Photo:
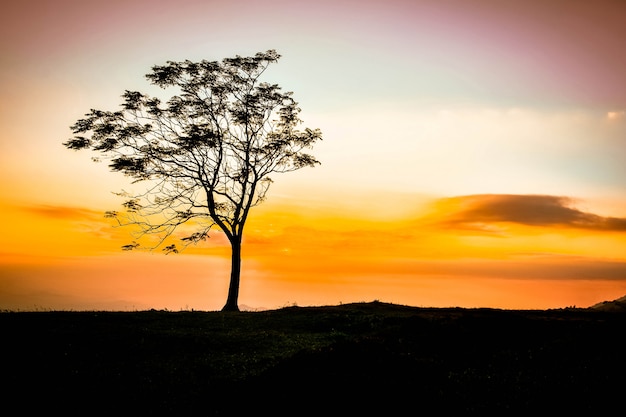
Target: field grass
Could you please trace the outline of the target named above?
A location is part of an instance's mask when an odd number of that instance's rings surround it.
[[[317,307],[289,307],[273,311],[236,313],[147,311],[135,312],[0,312],[2,374],[4,382],[3,408],[16,410],[16,415],[61,413],[65,415],[240,415],[266,413],[274,415],[340,415],[406,413],[481,415],[488,412],[521,413],[595,413],[621,407],[626,380],[625,313],[572,309],[531,311],[447,308],[418,308],[376,302]]]

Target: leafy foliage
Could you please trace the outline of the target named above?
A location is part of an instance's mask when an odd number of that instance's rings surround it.
[[[195,230],[181,240],[186,244],[206,239],[211,228],[216,225],[223,231],[231,242],[240,241],[249,210],[263,201],[271,182],[270,174],[287,172],[318,164],[316,158],[304,152],[322,137],[318,129],[298,129],[300,108],[290,92],[283,92],[278,85],[262,82],[260,78],[270,64],[277,62],[280,56],[276,51],[270,50],[251,57],[226,58],[222,61],[170,62],[153,68],[146,78],[163,89],[173,88],[179,91],[165,102],[137,91],[124,91],[121,110],[112,112],[93,109],[71,127],[75,136],[63,144],[70,150],[89,149],[101,153],[112,171],[122,173],[138,182],[149,183],[145,193],[138,195],[120,194],[127,199],[124,213],[109,211],[106,216],[117,219],[120,224],[133,224],[141,226],[142,234],[151,233],[160,235],[159,245],[178,227],[193,220]],[[164,249],[168,253],[177,252],[175,245],[170,244]],[[139,245],[134,242],[123,249],[134,249]]]

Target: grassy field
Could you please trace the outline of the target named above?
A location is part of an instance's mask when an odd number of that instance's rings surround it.
[[[63,415],[245,415],[254,413],[324,415],[388,414],[394,412],[417,414],[428,412],[483,415],[487,412],[552,413],[594,413],[622,408],[626,371],[626,314],[588,309],[567,309],[534,311],[446,308],[417,308],[375,302],[319,307],[289,307],[273,311],[236,313],[147,311],[135,312],[0,312],[2,374],[4,382],[3,409],[14,409],[18,415],[59,412]]]

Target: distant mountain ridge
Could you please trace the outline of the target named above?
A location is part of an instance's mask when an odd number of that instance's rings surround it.
[[[601,302],[589,307],[591,309],[610,312],[626,312],[626,296],[622,297],[612,301],[605,301]]]

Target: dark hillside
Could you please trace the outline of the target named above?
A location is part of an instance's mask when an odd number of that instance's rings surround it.
[[[594,305],[590,307],[592,309],[609,312],[619,312],[626,313],[626,295],[620,298],[612,301],[605,301]]]
[[[587,412],[609,411],[621,405],[626,369],[626,346],[622,336],[626,323],[626,314],[586,309],[527,311],[449,308],[416,308],[373,302],[324,307],[291,307],[273,311],[232,313],[210,312],[9,312],[0,314],[1,346],[5,407],[15,407],[23,415],[37,412],[90,415],[98,414],[179,415],[241,415],[245,413],[298,414],[321,414],[429,411],[482,415],[486,412]]]

